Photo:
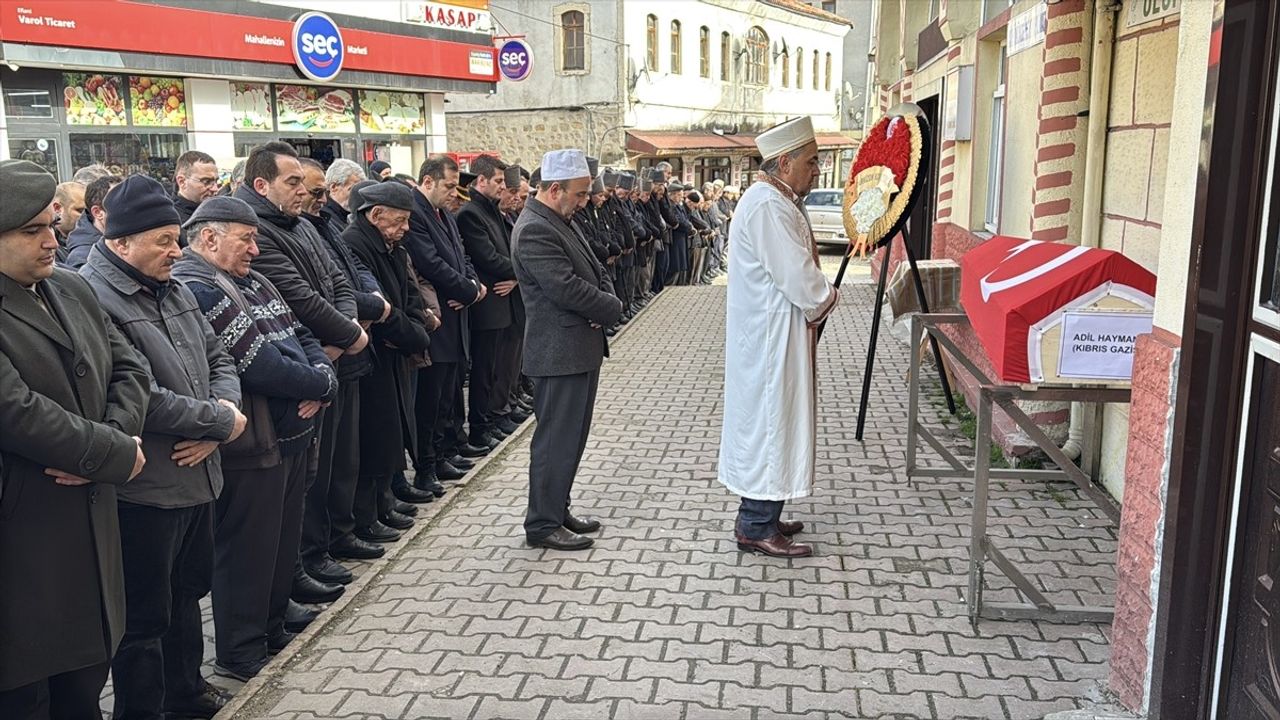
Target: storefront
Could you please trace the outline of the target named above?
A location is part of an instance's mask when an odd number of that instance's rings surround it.
[[[429,152],[444,151],[443,92],[491,92],[496,80],[494,53],[485,34],[360,17],[330,16],[264,3],[226,4],[237,13],[199,11],[181,0],[145,3],[120,0],[45,0],[0,6],[0,157],[20,157],[41,163],[63,181],[86,165],[100,162],[120,173],[143,172],[164,181],[172,177],[174,160],[185,150],[198,149],[213,155],[225,173],[260,142],[280,138],[325,164],[340,156],[365,164],[376,159],[389,161],[397,172],[411,172]]]
[[[746,187],[753,181],[761,162],[755,143],[756,134],[744,132],[731,134],[665,131],[628,131],[626,137],[628,156],[637,168],[650,167],[665,160],[673,165],[673,176],[700,187],[719,178],[727,184]],[[816,187],[826,188],[843,187],[842,167],[847,167],[849,161],[836,162],[847,149],[851,157],[856,143],[853,139],[834,133],[818,133],[820,174]]]

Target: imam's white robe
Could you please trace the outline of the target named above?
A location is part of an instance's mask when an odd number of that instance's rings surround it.
[[[818,266],[816,245],[805,212],[786,193],[762,180],[751,185],[740,198],[731,226],[728,275],[724,417],[719,459],[719,480],[732,492],[752,499],[779,501],[810,495],[815,472],[816,408],[816,324],[834,309],[839,294]]]

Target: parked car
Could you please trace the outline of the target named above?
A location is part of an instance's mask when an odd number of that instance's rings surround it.
[[[844,189],[813,189],[804,200],[817,243],[829,245],[847,245],[849,240],[845,230],[843,215]]]

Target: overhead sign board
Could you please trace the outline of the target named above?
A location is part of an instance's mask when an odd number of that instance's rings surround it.
[[[500,46],[498,54],[499,62],[499,70],[503,78],[513,81],[523,81],[531,75],[533,64],[533,53],[531,48],[523,39],[509,39]]]
[[[446,29],[488,34],[493,27],[491,14],[488,9],[444,2],[431,2],[410,2],[405,4],[405,21]]]
[[[342,38],[341,31],[333,20],[322,12],[305,12],[294,21],[291,38],[291,45],[296,65],[303,75],[318,82],[326,82],[334,79],[339,74],[346,53]]]
[[[1133,27],[1175,15],[1180,12],[1181,0],[1129,0],[1129,6],[1126,21],[1126,27]]]

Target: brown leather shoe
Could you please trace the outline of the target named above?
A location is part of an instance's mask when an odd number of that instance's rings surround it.
[[[803,531],[805,525],[800,521],[785,521],[779,520],[777,524],[777,529],[782,535],[790,537]]]
[[[752,540],[740,534],[735,535],[739,550],[749,552],[761,552],[770,556],[791,558],[798,557],[806,557],[813,554],[813,547],[807,544],[795,543],[788,537],[779,533],[769,538],[761,540]]]

